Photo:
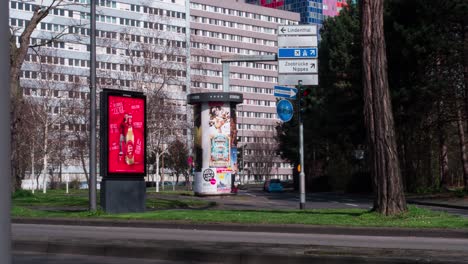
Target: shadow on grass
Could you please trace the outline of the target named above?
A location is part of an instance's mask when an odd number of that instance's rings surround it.
[[[217,206],[217,202],[204,202],[189,200],[182,200],[166,199],[158,198],[155,200],[146,200],[146,208],[151,211],[162,210],[180,209],[191,210],[200,210],[211,209]]]
[[[335,215],[352,216],[357,217],[371,213],[372,213],[372,210],[364,210],[361,212],[349,212],[343,211],[339,209],[322,209],[317,209],[321,211],[303,210],[304,211],[295,210],[257,210],[242,209],[238,210],[228,210],[231,211],[240,212],[251,213],[255,212],[262,213],[267,213],[288,214],[313,215]],[[323,211],[325,210],[330,210],[328,211]]]

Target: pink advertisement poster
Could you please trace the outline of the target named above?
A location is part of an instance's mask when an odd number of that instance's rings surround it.
[[[145,173],[144,163],[145,153],[144,139],[145,127],[145,99],[122,96],[116,96],[110,95],[108,101],[108,173]]]

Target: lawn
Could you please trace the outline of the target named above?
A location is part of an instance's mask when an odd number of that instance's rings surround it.
[[[12,217],[40,217],[101,218],[126,220],[130,219],[180,221],[203,223],[243,223],[266,224],[292,224],[325,225],[361,227],[390,227],[413,228],[445,228],[468,229],[468,218],[456,216],[441,212],[436,212],[410,205],[408,212],[397,216],[385,217],[371,211],[358,209],[287,210],[216,210],[216,204],[201,200],[191,199],[164,199],[155,195],[149,195],[146,203],[148,211],[144,213],[114,214],[107,214],[101,211],[92,213],[85,210],[87,206],[87,191],[75,191],[67,195],[62,192],[52,191],[46,194],[26,195],[13,198]],[[82,207],[82,210],[56,210],[61,207],[66,209],[76,206]]]

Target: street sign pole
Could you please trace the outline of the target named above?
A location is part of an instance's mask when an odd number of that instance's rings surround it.
[[[300,143],[299,147],[300,157],[300,172],[299,176],[300,190],[300,209],[303,210],[305,209],[306,198],[305,191],[305,187],[304,158],[304,148],[303,127],[303,120],[302,115],[301,108],[302,86],[302,81],[298,81],[298,83],[297,88],[299,92],[298,99],[299,106],[298,109],[299,113],[298,114],[299,121],[299,135]]]
[[[2,125],[0,128],[0,144],[3,148],[0,152],[0,168],[2,168],[2,174],[0,178],[0,259],[0,263],[10,264],[12,260],[11,257],[11,226],[10,222],[11,190],[11,174],[10,157],[11,153],[10,144],[11,140],[10,121],[10,88],[9,77],[10,69],[8,61],[9,61],[9,44],[5,40],[0,49],[0,60],[3,62],[0,71],[0,81],[3,88],[0,98],[0,121]],[[3,1],[0,10],[2,21],[0,24],[0,36],[3,36],[4,40],[10,37],[8,22],[9,16],[9,1]]]
[[[90,168],[89,169],[90,175],[88,187],[89,189],[89,207],[90,211],[95,212],[97,209],[97,177],[96,172],[97,168],[96,161],[97,157],[96,148],[96,91],[97,88],[96,83],[96,0],[91,0],[91,7],[90,44],[90,105],[90,140],[89,144],[90,152],[89,164]]]

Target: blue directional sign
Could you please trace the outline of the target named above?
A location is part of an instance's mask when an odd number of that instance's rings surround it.
[[[317,58],[318,56],[317,48],[279,48],[278,51],[278,57],[279,59],[292,58]]]
[[[294,112],[293,107],[290,101],[282,99],[277,104],[277,113],[280,120],[284,122],[287,122],[291,120]]]
[[[285,98],[290,99],[296,99],[296,95],[298,91],[296,88],[290,87],[278,86],[274,86],[274,96],[277,97]]]

